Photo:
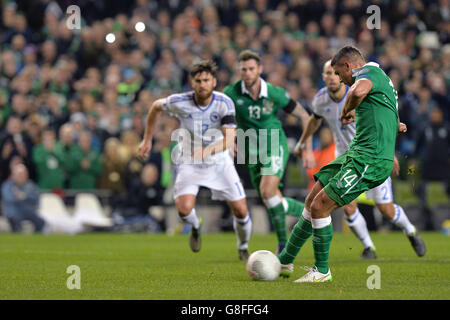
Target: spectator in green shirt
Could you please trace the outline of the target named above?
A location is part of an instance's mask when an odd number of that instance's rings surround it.
[[[78,144],[79,146],[72,149],[67,160],[67,169],[69,176],[69,189],[78,189],[82,190],[87,189],[95,189],[97,186],[97,179],[102,172],[102,165],[99,153],[91,148],[91,142],[92,138],[90,132],[86,131],[82,131],[79,137]]]
[[[51,130],[45,130],[42,135],[42,143],[36,146],[33,150],[32,158],[36,169],[37,177],[37,183],[40,189],[45,189],[64,188],[64,168],[65,158],[61,146],[56,143],[56,134]]]
[[[61,150],[63,154],[64,159],[68,159],[73,149],[79,148],[74,142],[74,132],[72,124],[70,122],[61,126],[59,130],[59,138],[56,144]],[[65,167],[64,178],[64,189],[68,187],[69,183],[69,175]]]

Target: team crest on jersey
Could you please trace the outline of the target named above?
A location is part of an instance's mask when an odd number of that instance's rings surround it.
[[[241,99],[238,99],[237,102],[237,104],[241,105],[245,102]]]
[[[217,122],[220,118],[220,115],[216,112],[212,112],[210,116],[210,120],[213,122]]]
[[[266,99],[263,99],[263,112],[264,114],[268,114],[272,113],[273,107],[274,102]]]

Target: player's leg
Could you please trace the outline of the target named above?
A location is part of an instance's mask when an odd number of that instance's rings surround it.
[[[362,242],[364,249],[362,255],[363,259],[376,259],[375,247],[370,236],[365,219],[359,210],[357,204],[357,198],[349,204],[344,206],[343,208],[345,215],[345,221],[352,231],[358,238]]]
[[[420,257],[426,254],[426,246],[422,239],[418,236],[416,227],[411,223],[402,207],[394,203],[391,178],[390,177],[380,185],[370,190],[366,193],[375,201],[377,207],[383,216],[387,218],[390,222],[402,230],[408,238],[416,253]]]
[[[235,167],[231,159],[226,158],[222,163],[219,163],[215,166],[210,174],[215,176],[207,186],[211,189],[212,197],[213,200],[226,201],[230,207],[233,214],[233,225],[237,239],[238,255],[240,260],[246,261],[249,255],[248,250],[248,244],[250,239],[252,228],[252,223],[246,200],[246,194]]]
[[[278,256],[282,265],[282,269],[281,276],[288,277],[293,271],[293,263],[300,250],[304,244],[312,234],[311,213],[310,214],[311,206],[312,202],[315,196],[321,191],[323,187],[321,183],[317,181],[308,195],[305,201],[305,206],[302,213],[294,227],[288,239],[286,246]]]
[[[313,232],[313,245],[315,261],[314,266],[307,274],[295,282],[318,282],[331,281],[331,274],[328,263],[329,251],[333,234],[333,230],[330,212],[338,207],[348,205],[362,193],[378,185],[387,178],[392,170],[392,162],[387,161],[378,161],[374,162],[373,159],[361,157],[359,158],[354,157],[347,153],[344,153],[314,175],[315,179],[320,181],[324,187],[314,198],[310,206],[311,212],[311,220]]]
[[[199,228],[200,222],[199,218],[196,214],[195,210],[196,194],[184,194],[179,196],[175,200],[175,204],[179,215],[183,222],[191,224],[195,228]]]
[[[283,196],[282,198],[285,209],[286,215],[297,217],[300,217],[305,207],[305,203],[302,202],[290,197]]]
[[[278,187],[280,182],[280,177],[273,175],[262,175],[261,180],[259,188],[262,199],[267,209],[278,240],[277,255],[283,249],[285,245],[287,240],[286,219],[285,220],[286,213],[285,208],[283,204],[283,199],[280,192]]]
[[[180,219],[186,224],[190,224],[191,228],[189,242],[192,251],[197,252],[201,249],[201,239],[200,232],[202,221],[197,215],[195,208],[196,196],[200,187],[205,181],[208,176],[204,171],[189,165],[180,164],[178,168],[176,175],[174,186],[174,195],[175,203]]]
[[[278,160],[276,156],[272,158],[274,162],[280,161],[281,165],[279,169],[277,165],[272,164],[271,168],[268,170],[271,170],[275,176],[279,177],[281,181],[283,177],[287,167],[289,159],[289,149],[286,141],[280,141],[280,160]],[[283,205],[285,209],[285,214],[290,216],[301,217],[304,207],[304,203],[293,198],[283,196],[278,188],[282,187],[282,183],[278,183],[277,192],[282,199]],[[267,167],[262,170],[268,169]]]
[[[331,218],[331,212],[339,206],[334,200],[330,198],[323,188],[315,197],[311,205],[311,219],[313,234],[313,247],[315,260],[313,268],[311,268],[307,274],[295,281],[296,283],[305,282],[323,282],[332,281],[332,278],[328,263],[329,253],[331,243],[333,235],[333,228]]]
[[[237,243],[239,259],[245,261],[247,260],[249,255],[248,248],[248,244],[250,239],[252,228],[252,221],[247,207],[246,198],[235,201],[229,201],[228,203],[230,207],[233,214],[233,226],[237,239]]]
[[[293,263],[300,250],[303,245],[312,234],[312,227],[311,206],[316,196],[323,190],[323,186],[327,184],[329,180],[339,172],[346,158],[345,159],[345,154],[340,156],[330,163],[322,168],[315,175],[316,182],[312,189],[306,198],[305,202],[305,206],[302,213],[292,231],[286,246],[279,256],[280,261],[282,264],[282,276],[288,276],[293,270]]]
[[[179,215],[182,221],[191,225],[190,240],[190,246],[192,251],[196,252],[200,251],[201,247],[201,239],[200,232],[202,220],[197,215],[195,209],[196,194],[184,194],[175,198],[175,204]]]
[[[402,229],[405,234],[408,238],[414,250],[419,257],[425,256],[426,250],[426,246],[423,240],[420,238],[414,225],[412,225],[405,213],[402,207],[398,205],[391,202],[391,203],[376,204],[380,211],[385,217],[389,219],[391,223]]]
[[[383,216],[388,219],[391,223],[403,230],[406,235],[411,235],[415,234],[416,230],[415,226],[410,222],[404,211],[402,207],[392,202],[387,203],[376,203],[377,207]]]

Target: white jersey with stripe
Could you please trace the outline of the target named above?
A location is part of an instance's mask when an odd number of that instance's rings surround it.
[[[339,101],[332,100],[327,87],[323,88],[314,96],[311,107],[313,113],[323,118],[333,133],[333,138],[336,146],[335,153],[336,157],[342,154],[348,150],[351,141],[354,137],[356,133],[356,127],[354,122],[347,125],[343,125],[340,120],[340,116],[343,109],[349,88],[347,85],[344,97]]]
[[[189,140],[191,149],[201,146],[205,147],[215,143],[223,139],[222,127],[227,126],[236,127],[235,123],[230,123],[222,124],[222,119],[227,116],[235,117],[235,109],[233,101],[226,95],[217,91],[213,91],[212,96],[212,100],[208,106],[198,106],[194,98],[194,91],[191,91],[183,93],[171,95],[164,99],[162,107],[168,114],[177,118],[180,122],[180,128],[185,130],[177,130],[182,134],[189,135],[189,139],[186,137],[177,138],[178,142]],[[211,157],[216,158],[225,153],[224,151]]]

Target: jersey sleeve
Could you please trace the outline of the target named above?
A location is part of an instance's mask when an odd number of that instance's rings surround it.
[[[173,116],[176,114],[176,108],[177,110],[176,102],[173,101],[176,101],[177,97],[181,97],[180,96],[179,94],[173,94],[163,99],[162,110]]]
[[[274,87],[273,93],[273,97],[275,104],[278,108],[284,108],[288,106],[290,104],[291,98],[290,96],[286,90],[280,87]]]
[[[179,118],[179,114],[184,114],[183,107],[187,102],[193,100],[193,94],[191,93],[182,93],[180,94],[175,94],[171,95],[164,99],[164,101],[162,107],[163,111],[167,112],[170,115]]]
[[[322,118],[323,116],[320,111],[319,104],[319,98],[318,100],[319,94],[316,94],[313,98],[312,103],[311,101],[311,106],[310,106],[312,114],[318,119],[318,118]]]
[[[235,114],[235,106],[232,99],[225,95],[222,95],[220,99],[221,103],[220,114],[222,127],[236,127]]]
[[[355,82],[361,79],[368,79],[372,82],[373,86],[371,91],[376,91],[377,81],[376,82],[377,77],[375,68],[367,66],[361,68],[353,74],[353,76],[355,80]]]

